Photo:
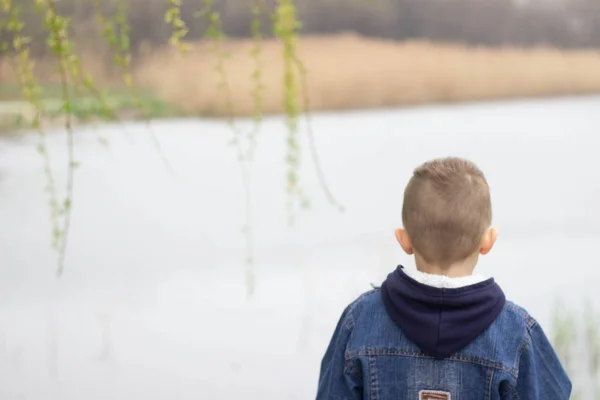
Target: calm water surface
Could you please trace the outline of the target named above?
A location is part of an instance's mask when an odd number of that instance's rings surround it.
[[[494,251],[480,261],[479,272],[496,278],[511,299],[521,303],[550,330],[550,313],[555,303],[577,307],[587,298],[599,305],[600,259],[597,254],[600,243],[600,98],[562,100],[321,115],[313,119],[322,164],[332,190],[347,210],[341,214],[329,205],[319,186],[307,152],[303,158],[302,183],[311,200],[311,208],[298,214],[293,229],[287,226],[284,159],[285,127],[281,119],[268,120],[261,131],[251,172],[256,286],[254,297],[247,298],[243,192],[234,149],[228,143],[232,136],[223,123],[200,121],[174,121],[155,123],[155,128],[176,174],[166,172],[143,125],[109,126],[79,130],[76,139],[77,159],[82,163],[77,175],[71,243],[64,277],[55,278],[56,255],[50,248],[50,225],[41,160],[35,149],[35,134],[20,141],[0,141],[0,398],[5,399],[254,399],[305,399],[314,397],[320,359],[344,305],[373,284],[379,284],[398,263],[415,268],[394,242],[393,230],[400,225],[403,188],[415,166],[432,157],[451,155],[470,157],[485,171],[493,191],[494,223],[501,233]],[[64,182],[64,134],[52,134],[49,143],[59,182]],[[108,138],[109,146],[100,145],[98,137]]]

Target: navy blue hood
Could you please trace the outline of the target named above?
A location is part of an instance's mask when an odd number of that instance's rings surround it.
[[[400,266],[388,276],[381,287],[381,296],[387,312],[407,337],[420,347],[424,353],[437,358],[445,358],[465,347],[488,328],[500,313],[505,305],[505,294],[492,278],[473,285],[452,289],[436,288],[422,284],[411,278],[403,271],[404,267]]]

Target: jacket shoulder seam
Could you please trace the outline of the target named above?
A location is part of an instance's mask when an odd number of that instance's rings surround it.
[[[375,288],[363,293],[355,300],[348,306],[348,316],[345,324],[348,330],[352,330],[354,327],[355,320],[357,316],[354,315],[355,310],[357,305],[361,302],[367,297],[372,295],[379,291],[379,288]]]
[[[528,332],[535,324],[536,326],[537,322],[534,318],[521,308],[514,304],[509,302],[506,302],[506,307],[510,308],[513,311],[517,313],[525,320],[527,326]]]

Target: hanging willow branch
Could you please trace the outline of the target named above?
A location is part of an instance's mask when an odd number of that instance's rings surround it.
[[[253,41],[253,45],[250,51],[250,55],[254,63],[254,68],[251,74],[251,79],[253,83],[253,87],[251,91],[254,106],[253,111],[254,127],[250,132],[248,138],[249,143],[248,158],[252,159],[256,143],[256,138],[259,131],[263,116],[264,93],[265,87],[262,80],[262,62],[261,64],[262,44],[264,35],[262,30],[261,17],[266,7],[264,0],[252,0],[251,9],[252,14],[251,33]]]
[[[214,9],[214,0],[203,0],[203,9],[195,15],[206,21],[207,27],[204,37],[211,42],[211,51],[215,59],[215,71],[218,77],[218,88],[222,95],[226,112],[226,120],[234,135],[232,141],[237,153],[244,193],[245,207],[244,212],[246,221],[242,230],[246,241],[246,285],[248,289],[248,296],[252,295],[255,289],[255,276],[253,268],[254,258],[253,250],[254,246],[250,176],[248,160],[245,156],[243,135],[235,120],[236,114],[229,82],[225,67],[227,55],[223,48],[223,42],[225,38],[220,13]]]
[[[308,92],[308,88],[307,69],[300,59],[296,55],[294,61],[300,73],[301,85],[305,119],[306,119],[308,141],[312,160],[321,187],[330,204],[338,209],[338,211],[343,212],[345,208],[337,200],[331,191],[322,168],[312,127],[310,102],[310,98]]]
[[[41,121],[41,117],[45,112],[42,100],[42,88],[35,79],[34,70],[34,63],[31,59],[31,51],[30,46],[31,38],[22,34],[24,24],[20,18],[21,7],[16,5],[10,0],[2,0],[2,9],[7,18],[3,19],[1,28],[6,30],[12,34],[13,38],[11,45],[2,39],[2,54],[7,54],[11,68],[17,77],[21,90],[22,97],[28,102],[32,109],[32,116],[31,127],[39,133],[39,140],[37,149],[43,160],[43,168],[46,179],[46,186],[45,190],[49,197],[49,203],[51,216],[52,242],[54,248],[59,250],[61,231],[59,220],[59,209],[54,176],[50,156],[46,142],[46,136]]]
[[[45,14],[44,23],[49,33],[47,41],[48,45],[55,55],[59,69],[62,98],[62,110],[65,116],[65,126],[67,133],[67,159],[68,157],[66,192],[61,211],[63,215],[63,224],[60,232],[59,259],[57,274],[62,275],[68,240],[72,209],[75,161],[74,152],[74,141],[72,104],[69,89],[69,73],[77,75],[80,71],[73,56],[72,45],[68,37],[69,19],[57,14],[55,0],[38,0],[39,9]]]
[[[172,34],[170,39],[170,43],[174,46],[178,48],[183,52],[188,50],[189,48],[186,44],[182,43],[182,39],[184,39],[187,34],[189,30],[185,22],[181,18],[181,0],[168,0],[168,7],[165,16],[165,21],[170,25],[172,30]]]
[[[300,186],[299,172],[300,166],[299,118],[304,108],[309,126],[309,139],[310,149],[322,187],[331,203],[339,206],[327,186],[320,165],[310,124],[306,71],[297,54],[297,46],[300,26],[294,0],[277,0],[273,11],[265,0],[250,0],[250,9],[252,17],[250,33],[253,41],[249,56],[253,59],[253,69],[249,78],[252,82],[250,93],[253,103],[254,126],[245,136],[237,125],[233,97],[226,70],[227,54],[224,49],[225,36],[221,16],[214,6],[215,0],[201,0],[203,7],[197,15],[205,20],[207,27],[204,37],[210,41],[210,50],[215,57],[215,68],[227,115],[226,119],[234,134],[233,141],[240,163],[245,196],[246,220],[244,229],[248,266],[253,263],[253,244],[249,161],[253,156],[257,136],[263,119],[264,89],[261,60],[264,31],[261,18],[269,16],[274,33],[283,45],[283,103],[287,124],[286,185],[290,223],[297,205],[306,206],[308,202]],[[96,87],[92,78],[83,69],[80,60],[74,51],[74,42],[69,36],[72,20],[56,11],[58,0],[35,0],[36,9],[42,17],[47,35],[46,44],[52,52],[57,66],[61,92],[60,116],[63,117],[67,140],[67,173],[63,199],[59,201],[56,184],[42,127],[43,117],[47,115],[42,98],[42,87],[36,82],[30,48],[31,39],[23,34],[20,12],[21,6],[11,0],[0,0],[0,5],[6,17],[1,19],[0,25],[13,35],[9,43],[0,39],[0,49],[8,58],[17,75],[23,97],[33,108],[32,126],[41,134],[38,149],[43,158],[50,203],[53,232],[53,243],[59,252],[58,275],[63,273],[71,221],[76,167],[74,139],[75,105],[71,87],[78,94],[88,94],[100,102],[99,113],[103,119],[120,120],[109,104],[104,93]],[[128,6],[124,0],[113,0],[116,5],[116,15],[107,17],[102,6],[102,0],[93,0],[94,14],[101,29],[101,34],[112,53],[113,63],[120,69],[125,87],[132,93],[136,107],[150,128],[150,117],[133,79]],[[183,42],[189,30],[182,18],[181,0],[166,0],[167,9],[164,18],[171,30],[169,43],[184,53],[190,46]],[[166,166],[170,167],[155,134],[151,132],[155,146]],[[254,285],[254,276],[249,266],[247,277],[250,292]]]
[[[293,111],[287,113],[290,136],[295,136],[297,128],[297,111],[299,107],[297,101],[298,93],[294,85],[287,85],[288,74],[297,77],[292,81],[299,84],[302,93],[303,111],[306,120],[309,148],[314,167],[321,187],[330,204],[343,213],[344,208],[337,200],[331,191],[322,168],[312,127],[310,101],[308,89],[308,70],[298,55],[297,48],[297,35],[301,25],[295,17],[295,6],[293,1],[279,2],[280,7],[272,17],[274,28],[278,29],[277,21],[288,21],[288,26],[279,26],[279,37],[284,43],[284,58],[286,75],[284,79],[284,102],[286,110]],[[255,5],[257,9],[265,10],[267,6],[264,0],[256,0]],[[304,205],[308,205],[308,201],[300,190],[299,194]],[[292,153],[294,148],[288,143],[288,155]],[[295,70],[290,66],[293,62]],[[288,178],[288,185],[291,179]]]
[[[286,116],[288,130],[286,162],[288,166],[287,176],[288,210],[289,222],[293,223],[295,204],[299,201],[305,205],[307,201],[301,189],[299,182],[300,154],[298,120],[301,110],[299,99],[299,72],[296,66],[298,34],[301,25],[297,18],[294,0],[278,0],[274,18],[273,28],[275,36],[280,39],[283,45],[283,64],[284,68],[283,85],[283,105]]]
[[[130,41],[130,27],[127,15],[128,11],[128,5],[122,2],[117,3],[117,13],[113,20],[107,18],[102,7],[100,0],[94,0],[94,7],[97,19],[102,29],[102,36],[106,41],[109,47],[113,52],[113,64],[120,68],[125,86],[132,93],[135,107],[143,118],[155,148],[167,170],[172,174],[174,173],[169,161],[165,154],[156,134],[152,127],[149,113],[143,103],[138,88],[134,85],[131,64],[132,59]]]
[[[87,92],[99,101],[101,115],[106,119],[112,118],[117,119],[116,114],[109,104],[103,93],[98,89],[90,76],[86,74],[81,65],[80,59],[74,52],[74,42],[69,38],[70,18],[58,14],[56,6],[56,0],[36,0],[36,9],[44,17],[44,26],[48,33],[46,42],[55,57],[58,69],[61,93],[61,102],[60,113],[64,118],[64,126],[67,137],[67,172],[64,201],[56,202],[56,214],[63,219],[59,227],[54,229],[54,238],[57,245],[59,254],[58,259],[57,275],[61,276],[64,270],[67,249],[70,230],[75,179],[75,170],[78,165],[75,159],[74,138],[74,115],[73,110],[74,104],[70,89],[71,84],[75,85],[76,91],[80,93]]]

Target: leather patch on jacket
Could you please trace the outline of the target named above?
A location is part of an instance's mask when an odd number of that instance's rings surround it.
[[[442,391],[427,390],[423,390],[419,392],[419,400],[451,400],[451,396],[450,392]]]

